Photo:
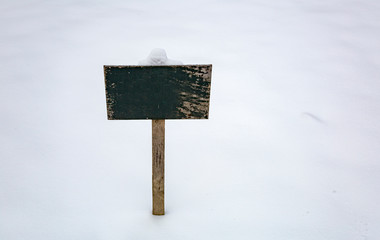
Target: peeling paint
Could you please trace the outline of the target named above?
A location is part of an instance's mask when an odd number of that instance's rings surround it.
[[[107,113],[109,119],[208,119],[211,79],[211,75],[212,65],[176,65],[174,66],[104,66],[105,79],[106,85]]]

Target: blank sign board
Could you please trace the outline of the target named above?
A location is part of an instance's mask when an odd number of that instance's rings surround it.
[[[175,65],[171,66],[104,66],[104,70],[106,89],[107,110],[108,120],[145,119],[207,119],[209,112],[209,104],[210,94],[212,65]]]

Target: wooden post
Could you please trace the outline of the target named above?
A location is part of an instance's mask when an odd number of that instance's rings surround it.
[[[153,215],[165,215],[164,196],[164,173],[165,167],[164,169],[165,163],[164,159],[165,151],[165,120],[152,120],[152,184],[153,206]]]

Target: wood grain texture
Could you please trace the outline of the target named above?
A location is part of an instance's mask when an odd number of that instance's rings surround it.
[[[164,195],[165,167],[165,162],[164,158],[165,154],[165,120],[152,120],[152,183],[153,205],[153,215],[164,215],[165,213]]]
[[[104,70],[106,90],[107,111],[109,120],[138,119],[207,119],[209,112],[209,105],[211,82],[211,77],[212,65],[174,65],[172,66],[104,66]]]

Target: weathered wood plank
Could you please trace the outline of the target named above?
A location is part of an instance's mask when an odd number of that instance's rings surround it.
[[[212,65],[175,65],[171,66],[104,66],[106,89],[107,107],[108,119],[112,120],[123,119],[207,119],[209,112],[209,104],[210,94]]]
[[[165,166],[164,168],[165,163],[164,159],[165,151],[165,120],[152,120],[152,182],[153,204],[153,215],[165,215],[164,196]]]

